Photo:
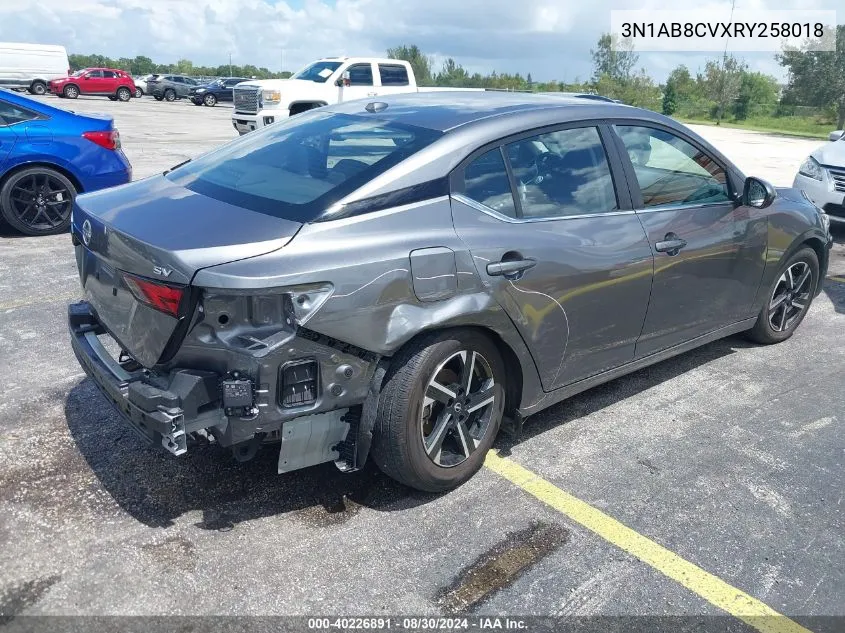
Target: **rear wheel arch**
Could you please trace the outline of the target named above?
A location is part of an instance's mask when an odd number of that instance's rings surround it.
[[[386,370],[388,374],[396,369],[393,365],[392,360],[401,354],[403,350],[416,346],[422,340],[427,338],[432,339],[447,333],[475,332],[487,338],[497,349],[508,369],[506,385],[505,415],[511,415],[519,409],[521,401],[523,384],[523,371],[521,362],[515,350],[493,329],[479,325],[448,325],[423,330],[412,337],[401,345],[390,357]],[[511,368],[518,368],[518,371],[512,371]]]
[[[65,176],[74,186],[78,194],[85,191],[79,180],[71,171],[61,165],[44,161],[36,161],[19,164],[9,169],[0,178],[0,188],[16,173],[26,169],[37,167],[41,167],[53,170]]]

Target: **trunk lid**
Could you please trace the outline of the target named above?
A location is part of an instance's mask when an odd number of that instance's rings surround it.
[[[145,366],[150,367],[159,361],[180,323],[190,318],[194,305],[191,300],[190,283],[196,272],[203,268],[269,253],[286,245],[301,227],[300,223],[248,210],[202,195],[179,186],[161,175],[115,188],[79,196],[74,207],[72,233],[80,243],[76,248],[77,263],[83,288],[101,323],[127,352]],[[162,284],[184,287],[185,291],[179,314],[175,317],[155,309],[135,298],[125,280],[124,272]]]

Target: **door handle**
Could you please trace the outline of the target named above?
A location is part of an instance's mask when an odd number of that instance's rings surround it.
[[[656,252],[664,252],[671,256],[677,255],[687,244],[686,240],[679,238],[675,233],[668,233],[664,238],[664,240],[656,243],[654,247]]]
[[[536,266],[536,261],[529,259],[522,259],[518,260],[504,260],[499,262],[489,263],[486,268],[488,275],[493,276],[501,276],[510,277],[517,276],[524,271]]]

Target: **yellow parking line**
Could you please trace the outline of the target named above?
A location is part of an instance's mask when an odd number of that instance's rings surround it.
[[[485,463],[486,467],[602,538],[632,555],[726,612],[764,633],[810,633],[807,629],[761,602],[621,523],[598,509],[562,490],[511,460],[499,456],[493,451],[489,451]]]

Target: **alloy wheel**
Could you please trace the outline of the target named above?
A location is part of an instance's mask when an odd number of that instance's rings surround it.
[[[136,98],[140,98],[143,96],[143,92],[140,88],[136,87],[135,92],[135,96]]]
[[[50,174],[41,173],[24,176],[12,186],[10,194],[10,203],[13,211],[20,222],[38,232],[48,231],[56,228],[67,221],[71,213],[72,199],[71,193],[65,185]]]
[[[215,105],[217,100],[215,96],[210,94],[204,97],[204,102],[206,106],[211,107]]]
[[[813,286],[813,274],[809,264],[803,261],[798,261],[790,266],[781,276],[776,284],[769,303],[768,312],[769,326],[776,332],[782,332],[791,328],[809,305]]]
[[[452,355],[439,365],[427,385],[420,414],[421,438],[425,452],[436,465],[443,467],[454,467],[464,462],[477,448],[489,429],[494,411],[495,383],[490,363],[479,353],[471,350],[462,350]]]

